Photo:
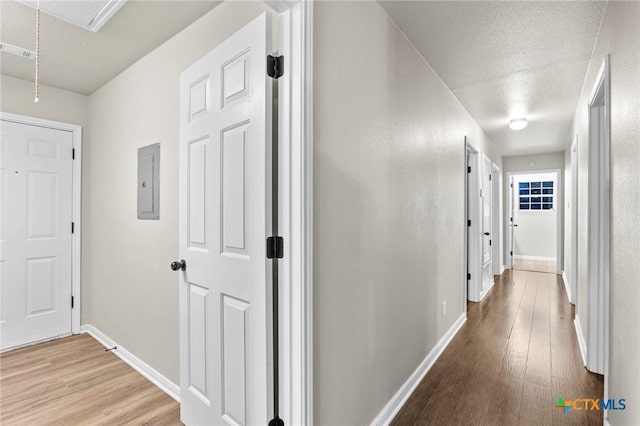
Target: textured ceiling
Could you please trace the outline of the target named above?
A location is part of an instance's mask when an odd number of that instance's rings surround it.
[[[129,0],[97,33],[93,33],[47,15],[43,15],[41,21],[41,65],[40,80],[42,84],[89,95],[133,63],[160,45],[220,3],[206,0],[188,1],[151,1]],[[11,0],[0,0],[0,41],[32,50],[35,45],[35,10]],[[34,62],[3,53],[0,57],[0,73],[26,80],[32,80],[34,75]]]
[[[563,150],[569,137],[570,127],[601,20],[606,8],[606,2],[578,1],[557,2],[553,1],[490,1],[380,1],[382,6],[420,53],[434,69],[504,155],[519,155]],[[529,124],[527,128],[516,132],[507,127],[511,118],[527,117]]]

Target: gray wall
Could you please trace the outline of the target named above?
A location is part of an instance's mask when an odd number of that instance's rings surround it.
[[[84,155],[84,219],[83,300],[85,313],[83,322],[92,324],[175,383],[179,383],[179,345],[178,276],[168,266],[178,255],[178,158],[179,128],[179,76],[182,71],[265,10],[266,6],[259,2],[225,2],[143,58],[91,95],[89,101],[89,123]],[[161,143],[160,186],[160,221],[137,220],[136,192],[137,148],[152,143]]]
[[[608,382],[610,398],[627,398],[627,409],[623,411],[609,411],[609,421],[612,426],[640,424],[640,323],[638,319],[638,308],[640,304],[640,228],[637,217],[640,207],[640,127],[640,3],[610,1],[596,43],[578,105],[570,140],[578,134],[578,198],[578,294],[577,309],[583,330],[587,330],[586,282],[587,270],[587,224],[588,102],[600,66],[605,55],[610,53],[611,144],[610,149],[611,161],[610,191],[611,201],[610,270],[610,302]]]
[[[375,2],[316,2],[315,7],[314,126],[314,409],[316,425],[362,425],[370,423],[464,311],[465,266],[464,253],[465,217],[464,190],[466,177],[464,135],[500,165],[500,156],[454,96]],[[447,316],[441,314],[442,302],[447,301]]]
[[[5,75],[0,75],[0,111],[5,112],[84,126],[87,120],[87,109],[88,97],[80,94],[43,85],[39,87],[40,98],[38,103],[34,103],[34,83]]]
[[[564,152],[503,157],[503,161],[504,203],[504,222],[503,229],[509,222],[508,200],[510,187],[507,177],[508,172],[520,172],[538,170],[560,169],[557,186],[561,200],[557,205],[559,209],[558,213],[561,214],[560,223],[560,228],[556,238],[560,238],[560,251],[557,252],[558,257],[557,262],[561,271],[564,267],[564,220],[565,196],[564,192],[565,188],[564,180],[565,174],[564,172],[565,166]],[[507,247],[507,232],[505,227],[503,234],[504,258],[505,265],[508,259],[509,251]]]

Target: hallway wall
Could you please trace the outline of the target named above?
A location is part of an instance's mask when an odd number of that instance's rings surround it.
[[[87,121],[87,111],[88,97],[77,93],[40,84],[39,88],[40,98],[38,103],[34,103],[34,83],[5,75],[0,75],[0,111],[44,119],[85,126]]]
[[[314,127],[314,413],[316,425],[365,425],[371,422],[465,310],[465,184],[466,176],[464,136],[500,166],[501,158],[483,132],[423,58],[416,51],[376,2],[316,2],[314,27]],[[442,316],[442,301],[447,301],[447,316]]]
[[[637,258],[640,251],[640,228],[637,217],[640,207],[640,145],[640,2],[610,1],[596,43],[577,108],[570,140],[578,134],[578,194],[579,198],[578,235],[578,298],[576,311],[580,318],[582,330],[587,331],[586,281],[587,271],[587,200],[588,126],[588,101],[599,69],[605,55],[610,54],[610,97],[611,101],[610,164],[611,229],[610,242],[610,302],[608,382],[608,398],[627,398],[628,403],[626,411],[609,411],[608,418],[611,426],[640,424],[640,324],[637,320],[637,311],[640,304],[640,263]],[[570,156],[570,143],[566,154]]]
[[[90,323],[175,383],[179,383],[179,353],[178,276],[169,269],[170,262],[178,257],[178,192],[179,94],[180,73],[198,59],[265,10],[266,6],[260,2],[224,2],[133,65],[89,97],[89,127],[84,152],[83,185],[85,239],[83,265],[83,299],[87,312],[82,322]],[[137,148],[156,142],[161,143],[160,186],[160,221],[137,220]]]

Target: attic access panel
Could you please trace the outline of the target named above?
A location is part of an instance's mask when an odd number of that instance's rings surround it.
[[[77,26],[91,32],[96,32],[125,4],[127,0],[40,0],[40,9],[43,13]],[[17,0],[19,3],[35,9],[38,3],[37,0]]]

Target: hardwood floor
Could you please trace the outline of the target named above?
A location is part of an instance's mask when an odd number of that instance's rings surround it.
[[[602,411],[570,411],[566,414],[554,407],[560,395],[569,401],[575,398],[603,398],[603,376],[590,373],[583,367],[573,323],[574,311],[567,299],[561,277],[555,274],[514,270],[496,278],[495,286],[482,303],[468,303],[468,320],[411,396],[393,421],[391,425],[551,425],[603,425]]]
[[[557,270],[557,265],[556,261],[527,260],[514,258],[514,263],[513,268],[517,270],[521,270],[539,272],[553,273],[555,274]]]
[[[104,347],[88,335],[82,334],[15,350],[0,355],[0,424],[7,425],[111,425],[136,424],[179,425],[179,404],[110,352],[105,352]]]

